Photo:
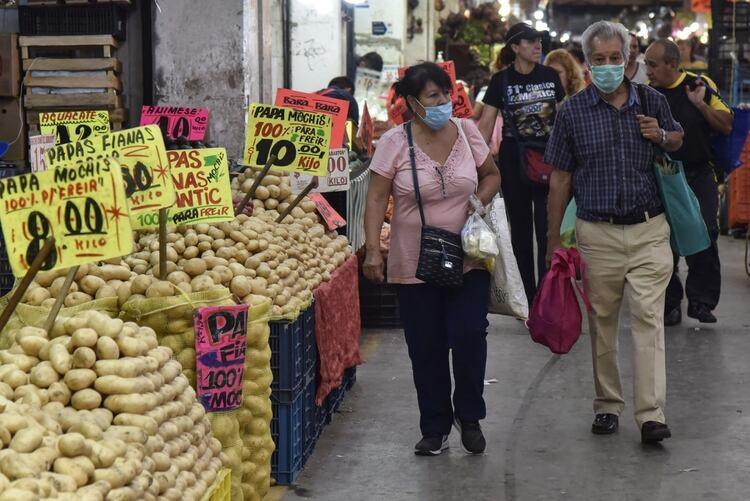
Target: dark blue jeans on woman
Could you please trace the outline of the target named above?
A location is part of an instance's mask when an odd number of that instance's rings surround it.
[[[425,284],[401,285],[397,287],[401,317],[410,356],[420,412],[420,426],[422,434],[449,434],[455,414],[461,421],[478,421],[486,416],[486,408],[483,396],[487,349],[486,338],[488,325],[487,316],[487,305],[490,275],[487,271],[473,270],[464,275],[464,282],[461,288],[443,288]],[[452,386],[448,353],[452,351],[453,371],[455,389],[451,403]]]

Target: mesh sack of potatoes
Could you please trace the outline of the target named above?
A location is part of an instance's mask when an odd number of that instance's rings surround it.
[[[74,501],[198,500],[209,489],[226,459],[221,452],[221,443],[213,437],[207,415],[169,349],[159,346],[153,329],[109,317],[95,310],[57,319],[50,332],[34,327],[26,326],[13,333],[15,341],[8,350],[0,350],[0,445],[0,501],[48,499]]]

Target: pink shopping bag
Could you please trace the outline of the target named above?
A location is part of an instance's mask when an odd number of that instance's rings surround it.
[[[578,277],[585,278],[585,266],[576,248],[559,249],[553,254],[550,269],[545,276],[537,294],[533,301],[526,325],[530,332],[532,340],[549,348],[554,354],[567,354],[580,336],[582,328],[582,314],[575,291],[579,292],[587,309],[591,308],[586,292],[577,282]]]

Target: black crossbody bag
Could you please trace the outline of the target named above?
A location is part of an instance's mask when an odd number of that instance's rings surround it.
[[[407,134],[410,158],[415,194],[422,224],[419,259],[416,274],[416,278],[430,285],[445,287],[460,287],[463,283],[463,253],[461,235],[439,228],[426,225],[419,186],[412,133],[411,122],[406,122],[405,129]]]

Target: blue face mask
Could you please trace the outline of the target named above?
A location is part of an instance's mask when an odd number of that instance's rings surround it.
[[[425,110],[425,117],[420,117],[425,124],[435,131],[440,130],[445,126],[452,116],[453,107],[452,102],[449,101],[441,105],[429,107],[424,107],[417,99],[417,103]]]
[[[591,66],[592,80],[595,86],[600,90],[606,94],[611,94],[620,86],[624,78],[624,64],[618,65],[607,65]]]

